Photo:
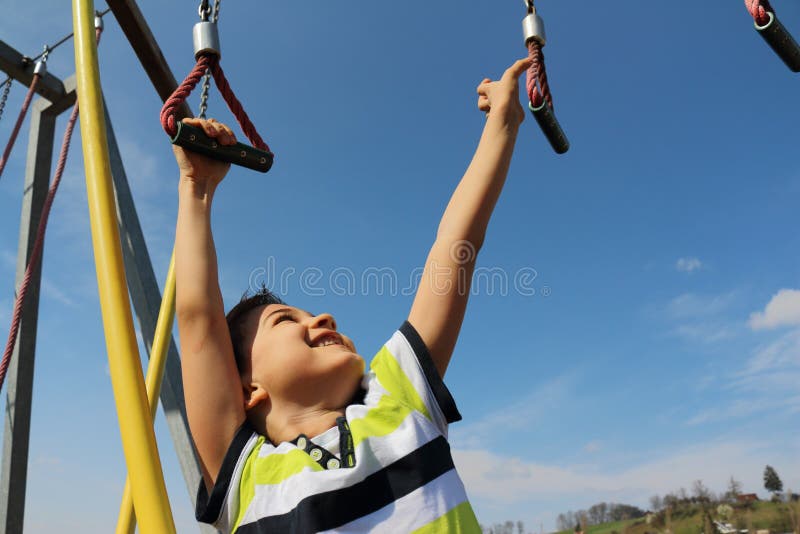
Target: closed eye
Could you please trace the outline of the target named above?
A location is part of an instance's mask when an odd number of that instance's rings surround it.
[[[294,318],[292,314],[288,312],[284,312],[277,316],[277,317],[273,324],[273,326],[274,326],[278,324],[287,320],[292,321],[294,321]]]

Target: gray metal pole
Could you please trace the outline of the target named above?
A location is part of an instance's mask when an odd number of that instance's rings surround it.
[[[144,238],[109,115],[106,110],[105,118],[112,175],[116,196],[118,221],[123,249],[123,256],[128,287],[149,357],[151,351],[161,300],[161,295]],[[170,340],[169,348],[160,397],[168,425],[192,503],[195,499],[202,476],[189,431],[185,408],[180,360],[174,340]],[[202,532],[213,533],[217,531],[207,526],[201,526]]]
[[[23,531],[33,379],[41,268],[37,267],[33,273],[21,317],[20,329],[6,378],[7,390],[3,455],[0,476],[0,534],[18,534]],[[27,163],[23,192],[16,279],[17,290],[21,284],[35,240],[42,209],[48,191],[52,156],[55,124],[58,113],[52,113],[50,102],[40,99],[32,105]]]

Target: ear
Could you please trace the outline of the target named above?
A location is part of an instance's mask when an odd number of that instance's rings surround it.
[[[244,386],[244,408],[246,412],[256,407],[263,402],[269,401],[269,394],[261,385],[254,383]]]

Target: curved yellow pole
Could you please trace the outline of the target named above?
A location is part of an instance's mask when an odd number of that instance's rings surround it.
[[[131,486],[142,534],[169,534],[175,532],[148,407],[126,285],[111,177],[94,31],[94,8],[92,0],[73,0],[73,16],[76,70],[82,141],[86,175],[87,193],[100,301],[111,377],[116,403],[124,454],[131,479]]]
[[[175,272],[174,268],[175,258],[173,253],[169,267],[156,326],[147,373],[145,381],[149,406],[151,414],[151,423],[155,418],[171,336],[175,311]],[[130,483],[130,477],[126,481],[117,525],[116,534],[134,534],[136,521]]]

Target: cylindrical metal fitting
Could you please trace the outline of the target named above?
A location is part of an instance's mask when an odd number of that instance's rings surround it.
[[[94,20],[94,25],[95,29],[98,29],[102,31],[104,27],[103,19],[99,12],[96,12]]]
[[[766,25],[760,26],[756,23],[756,29],[762,37],[775,52],[793,72],[800,72],[800,47],[797,42],[772,12],[768,12],[770,19]]]
[[[530,13],[523,20],[523,32],[526,46],[532,40],[537,40],[543,47],[546,43],[546,36],[544,23],[542,18],[537,13]]]
[[[193,30],[193,38],[195,58],[197,58],[202,54],[214,54],[221,56],[219,36],[216,23],[207,22],[200,22],[195,24]]]
[[[44,77],[47,72],[46,62],[41,60],[40,60],[35,63],[34,69],[32,73],[40,75],[42,77]]]

